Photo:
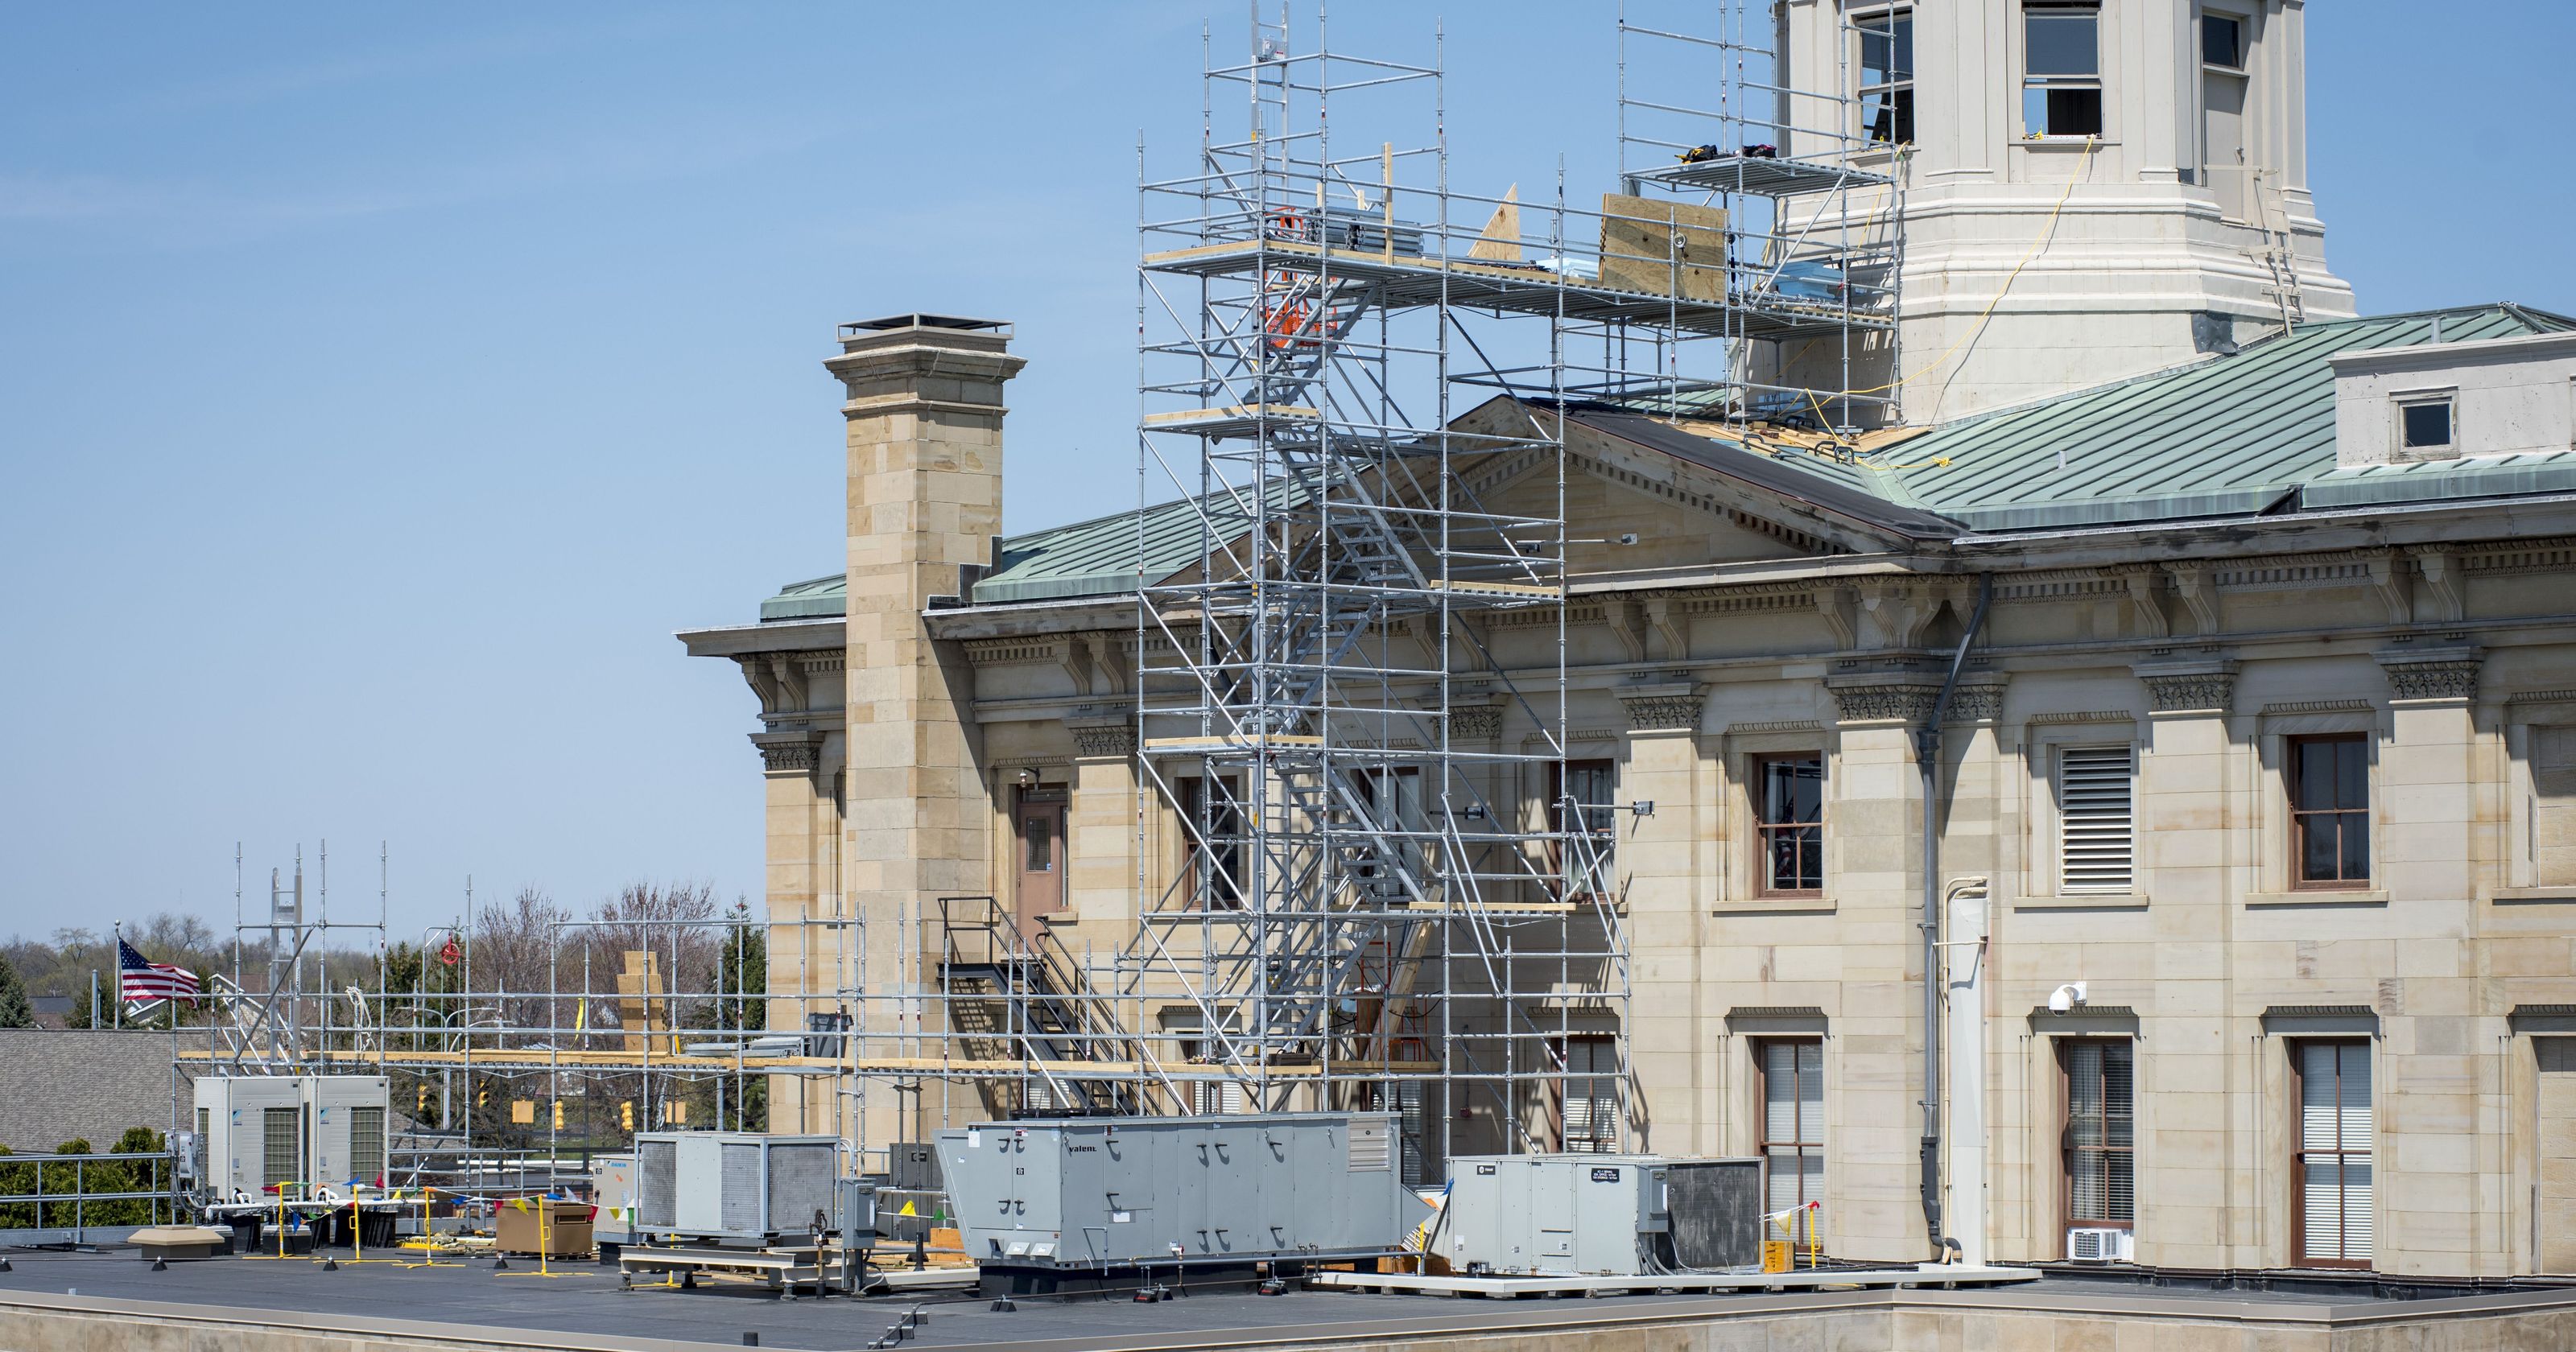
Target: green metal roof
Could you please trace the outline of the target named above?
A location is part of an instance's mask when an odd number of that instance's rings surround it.
[[[2301,507],[2314,509],[2576,491],[2576,451],[2347,469],[2336,466],[2333,354],[2354,350],[2493,339],[2576,329],[2576,319],[2496,304],[2305,325],[2228,355],[2031,405],[1966,418],[1856,456],[1829,457],[1782,446],[1672,432],[1748,452],[1826,484],[1953,521],[1965,532],[2000,532],[2249,515]],[[972,603],[991,604],[1122,594],[1181,572],[1200,559],[1204,541],[1238,535],[1251,519],[1243,504],[1222,493],[1200,503],[1187,499],[1005,538],[994,570],[972,585]],[[763,622],[839,615],[845,612],[844,578],[837,574],[787,586],[760,607]]]
[[[761,603],[759,616],[762,623],[845,616],[846,612],[846,574],[836,574],[790,584]]]
[[[2314,509],[2551,493],[2576,492],[2576,452],[2544,452],[2491,457],[2335,469],[2306,485],[2302,491],[2303,504]]]
[[[1980,530],[2026,529],[2260,512],[2281,503],[2294,488],[2335,473],[2334,353],[2434,342],[2500,338],[2569,328],[2571,321],[2510,306],[2492,306],[2318,323],[2179,370],[2160,373],[2022,408],[1960,420],[1885,449],[1869,460],[1904,466],[1888,470],[1921,504]]]
[[[1003,539],[996,569],[974,584],[971,600],[980,605],[1134,592],[1141,581],[1159,582],[1198,562],[1208,541],[1222,541],[1240,534],[1251,523],[1250,500],[1222,491],[1200,499],[1185,499]],[[1282,483],[1269,489],[1273,511],[1287,502],[1291,491]]]

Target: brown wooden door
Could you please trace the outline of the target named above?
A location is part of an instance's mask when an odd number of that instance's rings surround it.
[[[1065,831],[1067,803],[1062,789],[1019,789],[1014,812],[1015,914],[1022,934],[1034,937],[1042,923],[1041,917],[1061,910],[1065,907]]]

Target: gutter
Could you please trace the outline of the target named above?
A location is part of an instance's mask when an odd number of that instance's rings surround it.
[[[1916,733],[1916,756],[1922,796],[1922,983],[1924,1054],[1922,1073],[1921,1202],[1936,1261],[1958,1244],[1943,1235],[1940,1184],[1941,1099],[1939,827],[1936,794],[1942,746],[1940,727],[1953,698],[1967,653],[1979,634],[1992,601],[1992,573],[1980,573],[1977,603],[1957,646],[1935,704],[1924,725]]]

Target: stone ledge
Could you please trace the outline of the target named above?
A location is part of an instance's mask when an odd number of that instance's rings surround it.
[[[1838,911],[1838,901],[1829,897],[1768,897],[1716,903],[1710,915],[1720,917],[1758,915],[1830,915]]]
[[[2142,893],[2122,894],[2063,894],[2017,898],[2011,904],[2013,910],[2020,911],[2069,910],[2073,911],[2146,910],[2150,903],[2148,896]]]
[[[2489,895],[2491,904],[2508,905],[2521,905],[2563,903],[2576,903],[2576,887],[2564,886],[2540,887],[2498,888]]]
[[[2243,903],[2247,909],[2346,908],[2386,907],[2391,897],[2384,889],[2320,890],[2245,894]]]

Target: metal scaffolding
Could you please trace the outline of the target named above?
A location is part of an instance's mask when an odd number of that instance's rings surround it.
[[[1205,62],[1201,138],[1188,173],[1140,180],[1138,606],[1133,642],[1135,928],[1112,952],[1076,951],[993,896],[932,898],[871,912],[843,889],[825,888],[814,914],[767,923],[772,962],[796,974],[770,991],[771,1034],[712,1032],[692,1046],[660,1027],[596,1024],[594,975],[548,971],[545,991],[455,988],[355,1001],[344,1020],[284,962],[268,1013],[209,1039],[201,1059],[268,1071],[351,1066],[542,1077],[546,1087],[623,1075],[663,1076],[829,1083],[827,1122],[800,1090],[794,1126],[840,1132],[870,1156],[868,1089],[892,1089],[907,1127],[966,1115],[1350,1109],[1401,1113],[1408,1178],[1432,1182],[1458,1152],[1628,1148],[1632,1138],[1630,934],[1617,836],[1651,804],[1617,802],[1610,741],[1577,741],[1568,626],[1586,613],[1570,556],[1597,545],[1569,523],[1568,409],[1595,404],[1729,427],[1755,449],[1784,422],[1836,441],[1896,415],[1893,362],[1900,158],[1853,98],[1796,92],[1749,33],[1750,5],[1721,3],[1716,37],[1620,22],[1619,190],[1579,201],[1560,162],[1544,192],[1470,191],[1453,182],[1442,57],[1417,65],[1337,52],[1269,0],[1254,0],[1243,59]],[[1718,93],[1715,110],[1649,97],[1648,49],[1681,54],[1678,79]],[[1177,530],[1195,565],[1147,574],[1142,562]],[[870,945],[902,981],[869,988]]]

